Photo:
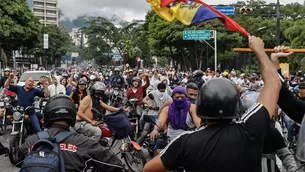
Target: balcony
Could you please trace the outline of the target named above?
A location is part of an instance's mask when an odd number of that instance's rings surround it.
[[[44,17],[46,15],[43,13],[34,12],[34,15],[40,17]]]

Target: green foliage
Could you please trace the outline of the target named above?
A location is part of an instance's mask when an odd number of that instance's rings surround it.
[[[41,26],[38,19],[34,16],[28,7],[26,0],[2,0],[0,3],[0,40],[1,56],[4,61],[6,66],[8,66],[9,59],[11,56],[13,50],[17,50],[23,47],[29,49],[34,48],[35,44],[39,40]]]

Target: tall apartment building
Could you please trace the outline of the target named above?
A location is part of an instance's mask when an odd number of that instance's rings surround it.
[[[29,6],[35,16],[39,18],[41,23],[45,25],[49,24],[53,24],[58,25],[58,0],[27,0]]]

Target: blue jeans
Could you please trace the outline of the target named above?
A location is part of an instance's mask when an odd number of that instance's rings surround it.
[[[36,112],[32,112],[29,116],[32,124],[32,126],[34,133],[36,133],[42,131],[38,118]]]
[[[283,119],[285,124],[287,128],[287,140],[290,142],[292,142],[293,138],[293,134],[294,126],[295,123],[289,116],[285,115]]]

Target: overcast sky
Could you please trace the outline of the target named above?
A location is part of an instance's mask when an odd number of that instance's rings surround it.
[[[127,21],[130,21],[134,19],[145,19],[145,13],[149,10],[150,6],[145,0],[58,0],[59,4],[59,8],[63,10],[62,11],[65,17],[72,19],[74,19],[81,15],[89,13],[95,13],[99,11],[106,13],[115,14]],[[211,5],[220,4],[227,4],[236,2],[236,0],[205,0],[203,1]],[[287,3],[298,2],[303,4],[304,0],[280,0],[281,3],[285,4]],[[267,0],[267,2],[276,2],[276,0]]]

